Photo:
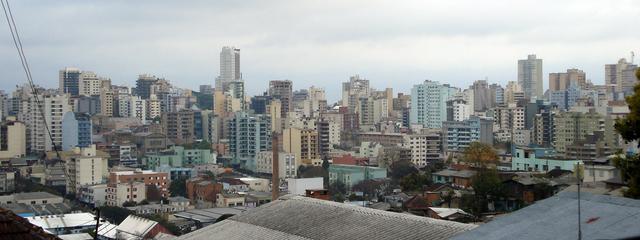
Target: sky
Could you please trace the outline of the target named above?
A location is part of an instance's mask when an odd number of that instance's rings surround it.
[[[248,95],[259,94],[267,89],[269,80],[288,79],[294,81],[294,89],[325,87],[329,101],[339,100],[341,84],[355,74],[370,80],[373,88],[393,87],[394,91],[409,92],[412,86],[428,79],[466,88],[476,80],[487,78],[491,84],[517,80],[517,60],[534,54],[543,59],[544,83],[546,89],[549,72],[562,72],[569,68],[580,68],[596,84],[604,82],[604,65],[614,63],[623,57],[629,59],[631,50],[640,55],[640,0],[599,1],[545,0],[525,1],[493,0],[488,1],[468,0],[434,1],[429,0],[385,1],[372,0],[278,1],[243,0],[189,1],[55,1],[9,0],[22,38],[24,47],[36,84],[48,87],[57,87],[59,70],[69,65],[112,79],[113,84],[134,86],[138,74],[147,73],[166,78],[176,86],[197,90],[199,85],[212,84],[219,73],[219,53],[222,46],[234,46],[241,49],[241,68]],[[3,14],[0,32],[0,89],[10,91],[26,81]]]

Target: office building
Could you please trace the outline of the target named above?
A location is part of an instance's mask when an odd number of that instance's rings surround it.
[[[528,55],[527,59],[518,60],[518,84],[520,84],[524,93],[524,97],[528,99],[534,98],[538,99],[542,99],[543,95],[543,63],[542,59],[538,59],[535,54],[531,54],[533,55]]]
[[[234,47],[228,46],[224,46],[220,53],[220,75],[216,78],[215,85],[216,90],[226,91],[229,82],[238,81],[242,81],[242,76],[240,68],[240,50]]]
[[[79,68],[67,67],[59,71],[59,89],[60,93],[68,93],[72,96],[78,96],[80,92],[80,76],[82,72]]]
[[[633,88],[637,83],[637,79],[635,75],[635,72],[638,66],[632,63],[627,62],[626,58],[622,58],[615,64],[605,64],[605,84],[611,87],[607,89],[609,93],[613,97],[609,100],[624,100],[624,97],[633,94]]]
[[[575,86],[579,88],[586,88],[586,75],[584,71],[575,68],[573,69],[569,69],[565,72],[557,73],[549,73],[549,91],[559,91],[567,89],[571,86]]]

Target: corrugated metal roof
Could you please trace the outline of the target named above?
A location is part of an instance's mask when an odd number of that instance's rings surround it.
[[[117,237],[120,237],[121,233],[124,236],[135,236],[140,237],[144,236],[158,223],[154,221],[133,215],[129,215],[127,218],[116,227]]]
[[[31,223],[37,226],[39,226],[45,229],[62,228],[67,228],[88,226],[95,225],[95,215],[88,213],[69,213],[71,214],[53,215],[39,216],[27,217],[26,219]]]
[[[234,216],[228,219],[197,231],[180,237],[179,239],[200,239],[205,236],[210,239],[447,239],[462,232],[475,228],[475,225],[439,220],[411,215],[394,213],[340,203],[298,196],[289,195],[272,202]]]
[[[464,233],[453,238],[457,240],[476,239],[565,239],[577,239],[578,233],[578,210],[577,205],[578,201],[576,192],[562,192],[552,197],[539,201],[532,205],[507,215],[498,218],[471,231]],[[583,239],[617,239],[640,235],[640,200],[587,193],[581,193],[581,222]]]

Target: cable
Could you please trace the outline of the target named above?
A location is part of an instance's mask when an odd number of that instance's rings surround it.
[[[22,67],[24,71],[26,76],[34,98],[42,118],[43,125],[44,125],[54,150],[55,150],[57,158],[60,159],[61,158],[58,147],[55,142],[50,129],[47,123],[46,118],[43,107],[45,106],[40,101],[38,92],[35,86],[27,59],[23,49],[23,47],[15,21],[8,0],[0,0],[0,2],[2,5],[5,16],[6,21],[9,26],[12,38],[20,59]]]

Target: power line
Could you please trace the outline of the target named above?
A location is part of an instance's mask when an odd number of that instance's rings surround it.
[[[45,127],[54,150],[55,150],[57,158],[60,159],[60,155],[58,147],[55,142],[50,129],[46,121],[46,116],[43,108],[44,106],[40,100],[37,89],[35,86],[27,59],[23,49],[23,46],[19,34],[18,29],[9,4],[8,0],[0,0],[5,16],[5,18],[10,29],[10,31],[15,47],[18,52],[22,67],[24,71],[32,93],[36,103],[36,107],[39,111],[41,115],[43,124]]]

